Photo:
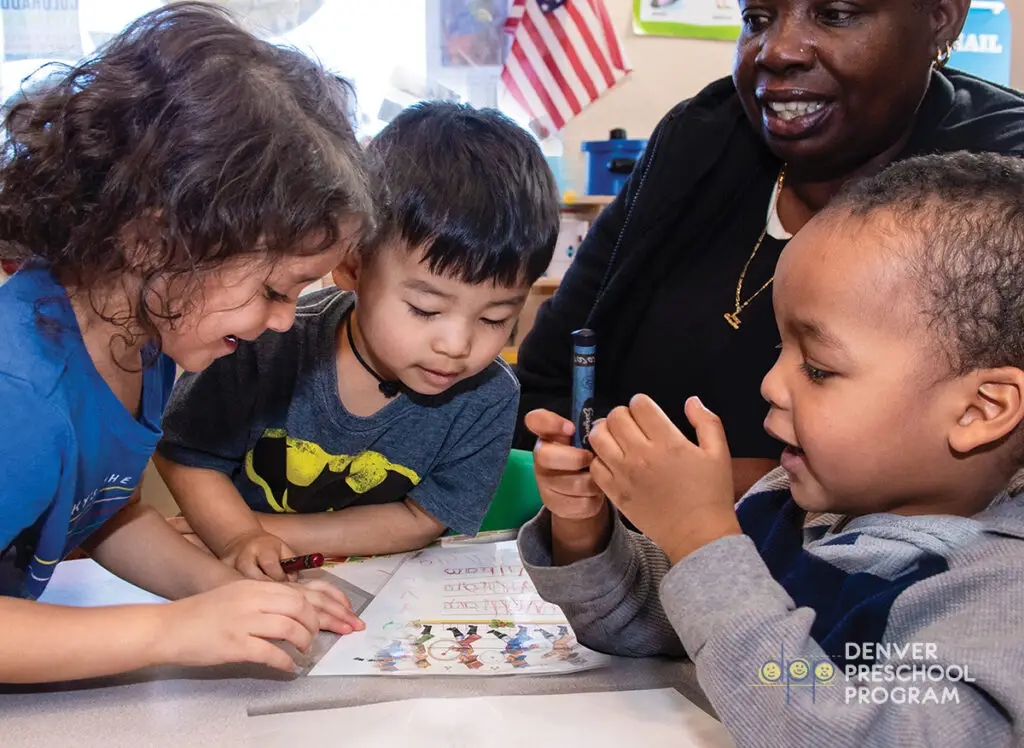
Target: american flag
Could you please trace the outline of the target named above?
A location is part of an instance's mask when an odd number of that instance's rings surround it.
[[[558,131],[588,105],[631,72],[622,47],[602,0],[514,0],[504,27],[513,37],[511,49],[501,75],[502,82],[512,97],[540,123],[546,120]]]

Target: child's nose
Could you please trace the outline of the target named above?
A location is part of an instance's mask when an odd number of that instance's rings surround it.
[[[783,377],[780,368],[781,356],[762,380],[760,391],[762,398],[768,402],[773,408],[780,408],[785,409],[788,404],[788,400],[783,382]]]
[[[461,325],[450,325],[441,330],[434,342],[434,348],[436,352],[447,357],[456,359],[468,357],[471,349],[472,333]]]
[[[291,328],[294,322],[296,311],[296,304],[274,304],[266,324],[268,329],[278,332],[285,332]]]

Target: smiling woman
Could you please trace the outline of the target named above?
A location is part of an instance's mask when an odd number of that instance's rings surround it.
[[[737,44],[733,77],[713,82],[695,97],[676,106],[660,123],[626,187],[595,223],[554,297],[541,308],[532,330],[518,351],[518,372],[522,385],[520,417],[537,408],[568,416],[571,386],[571,331],[587,326],[599,336],[596,402],[603,413],[642,392],[653,397],[681,430],[694,437],[682,409],[687,397],[695,394],[723,420],[732,450],[737,496],[778,461],[782,447],[761,428],[768,407],[759,394],[759,383],[776,358],[779,339],[772,313],[771,290],[776,262],[786,242],[850,180],[875,173],[890,162],[918,154],[964,150],[1024,154],[1024,96],[945,67],[952,42],[957,39],[971,2],[960,0],[740,0],[744,26]],[[554,416],[539,420],[555,428],[545,439],[561,433]],[[522,432],[516,445],[528,449],[534,436]],[[563,464],[577,464],[570,454]]]

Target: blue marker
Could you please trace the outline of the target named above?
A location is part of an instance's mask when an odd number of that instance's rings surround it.
[[[589,437],[595,418],[594,398],[596,339],[595,333],[589,329],[581,329],[573,332],[573,371],[572,418],[575,428],[573,443],[577,448],[589,448]]]

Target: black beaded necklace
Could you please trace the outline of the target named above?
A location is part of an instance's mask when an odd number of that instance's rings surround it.
[[[357,360],[367,372],[369,372],[378,382],[378,387],[381,393],[387,398],[393,398],[397,396],[402,388],[402,383],[398,380],[386,380],[379,375],[362,357],[355,343],[352,331],[352,313],[349,313],[346,323],[346,329],[348,341],[352,351]]]

